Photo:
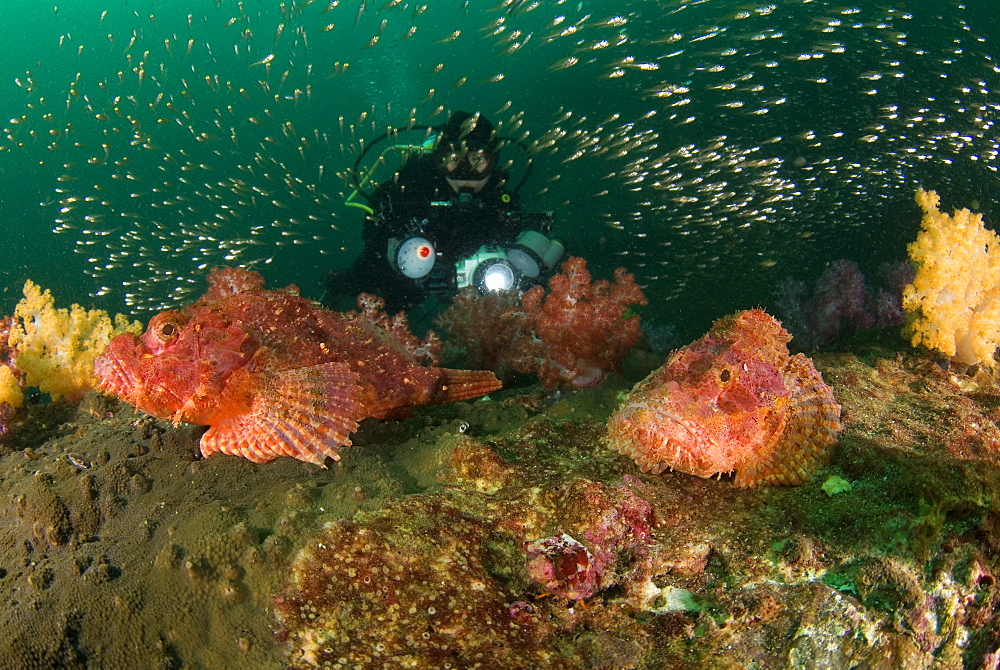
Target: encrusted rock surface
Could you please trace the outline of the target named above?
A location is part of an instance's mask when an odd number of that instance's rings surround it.
[[[816,668],[994,668],[1000,641],[998,566],[1000,551],[1000,391],[915,354],[873,348],[817,357],[817,365],[844,407],[844,429],[829,466],[803,486],[737,490],[727,478],[705,480],[677,473],[647,475],[601,445],[605,422],[627,383],[552,398],[530,388],[505,391],[488,400],[424,409],[406,421],[366,423],[338,466],[328,471],[289,459],[258,465],[233,457],[196,458],[199,429],[156,422],[94,396],[78,406],[35,405],[0,452],[0,599],[0,657],[9,668],[261,667]]]

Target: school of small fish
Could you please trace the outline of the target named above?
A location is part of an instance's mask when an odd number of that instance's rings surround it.
[[[37,64],[2,86],[11,117],[1,126],[0,155],[10,153],[39,174],[52,226],[83,254],[88,292],[140,313],[167,309],[190,299],[213,264],[274,265],[275,280],[306,283],[310,277],[280,275],[288,268],[316,273],[348,264],[358,251],[360,216],[342,205],[350,189],[345,179],[364,144],[388,129],[443,122],[449,109],[479,107],[537,163],[524,195],[533,208],[558,210],[557,233],[585,230],[627,266],[657,305],[725,282],[736,254],[767,284],[784,275],[819,245],[882,222],[888,210],[911,197],[914,179],[935,187],[943,181],[985,210],[999,209],[995,178],[1000,166],[998,38],[988,9],[972,2],[841,3],[830,0],[733,3],[726,0],[628,0],[613,3],[582,0],[500,0],[484,7],[468,2],[285,0],[273,3],[217,0],[191,13],[189,5],[117,1],[50,5],[37,25]],[[513,172],[523,173],[525,158],[513,151]]]

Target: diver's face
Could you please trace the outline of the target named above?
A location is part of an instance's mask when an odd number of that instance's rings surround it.
[[[441,154],[441,168],[444,173],[449,184],[456,193],[464,189],[470,189],[477,193],[488,183],[492,175],[492,169],[496,161],[495,155],[484,149],[468,149],[463,142],[461,146],[449,145],[448,149]]]

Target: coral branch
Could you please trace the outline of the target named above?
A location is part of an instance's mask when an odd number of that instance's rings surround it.
[[[142,323],[130,322],[122,315],[116,315],[113,320],[104,310],[87,310],[75,304],[70,307],[57,309],[50,291],[44,291],[30,280],[25,283],[23,290],[24,297],[17,306],[9,335],[9,346],[13,352],[14,366],[24,376],[23,385],[35,386],[56,400],[63,398],[73,402],[97,385],[93,369],[94,359],[101,354],[112,337],[123,332],[142,333]]]
[[[958,363],[993,365],[995,352],[1000,342],[1000,236],[984,227],[982,216],[965,209],[957,210],[950,216],[938,210],[939,198],[936,192],[919,189],[915,199],[923,210],[922,229],[917,238],[908,248],[910,257],[917,265],[917,274],[912,283],[904,289],[904,307],[909,314],[913,346],[922,345],[940,352]]]
[[[363,318],[394,336],[407,351],[421,364],[431,366],[438,366],[440,362],[443,345],[439,336],[433,331],[428,331],[422,340],[412,333],[405,312],[401,311],[392,316],[384,312],[385,300],[377,296],[365,293],[361,293],[358,297],[357,301],[360,312],[349,312],[348,316],[356,318]]]
[[[788,278],[777,285],[775,293],[775,306],[784,326],[794,337],[791,346],[800,351],[811,350],[829,343],[846,334],[850,334],[876,327],[898,326],[905,323],[901,300],[903,287],[913,279],[913,267],[907,262],[887,263],[880,264],[878,273],[885,287],[870,285],[856,262],[842,259],[830,263],[817,280],[810,294],[804,282]]]
[[[469,364],[488,367],[502,376],[511,371],[535,373],[548,389],[565,384],[580,388],[596,385],[610,372],[616,370],[641,337],[639,316],[628,313],[632,305],[646,305],[646,298],[632,276],[622,268],[616,269],[614,283],[603,280],[592,282],[584,259],[570,256],[563,265],[561,273],[551,277],[548,293],[539,285],[524,293],[518,306],[513,293],[478,297],[472,292],[463,293],[438,320],[438,325],[463,345],[472,359]]]

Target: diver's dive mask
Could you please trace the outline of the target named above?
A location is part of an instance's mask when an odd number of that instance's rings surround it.
[[[497,161],[496,154],[485,148],[472,148],[465,146],[464,141],[461,147],[457,147],[453,144],[440,148],[438,152],[440,167],[450,185],[457,192],[467,189],[477,192],[483,188],[492,176],[493,169]]]

